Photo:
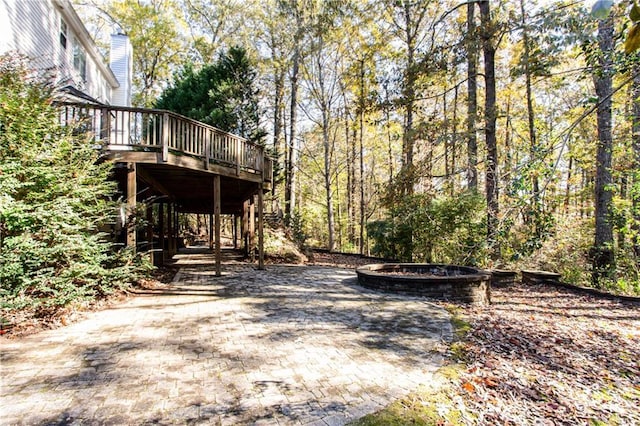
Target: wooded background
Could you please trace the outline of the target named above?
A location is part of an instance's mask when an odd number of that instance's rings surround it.
[[[271,206],[282,209],[287,223],[310,244],[326,248],[417,261],[451,262],[492,266],[537,267],[558,270],[567,281],[617,287],[628,292],[638,291],[640,200],[640,79],[638,53],[624,51],[623,45],[635,21],[633,2],[624,0],[591,13],[592,2],[574,1],[541,2],[518,0],[490,1],[417,0],[413,1],[213,0],[76,0],[78,9],[100,45],[116,26],[130,36],[134,51],[135,104],[153,107],[166,90],[174,89],[188,69],[193,73],[219,61],[235,47],[244,49],[254,72],[243,73],[242,82],[256,88],[244,93],[256,101],[259,127],[267,133],[262,140],[271,149],[278,166]]]

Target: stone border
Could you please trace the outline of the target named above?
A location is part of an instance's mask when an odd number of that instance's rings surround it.
[[[561,274],[556,272],[533,270],[522,270],[522,284],[527,285],[531,285],[542,284],[555,286],[579,293],[585,294],[610,300],[617,300],[636,304],[640,304],[640,297],[635,296],[619,295],[600,290],[595,288],[579,286],[561,281]],[[499,271],[491,271],[495,273]]]
[[[422,296],[438,300],[477,304],[490,304],[491,273],[480,269],[456,265],[434,264],[400,263],[384,263],[382,264],[369,264],[356,269],[360,285],[366,288],[394,293]],[[392,275],[387,272],[406,272],[427,273],[436,268],[465,273],[463,275],[447,276]]]
[[[495,269],[489,271],[492,276],[491,285],[494,287],[507,287],[516,284],[516,282],[520,281],[518,271],[510,270],[503,270]]]

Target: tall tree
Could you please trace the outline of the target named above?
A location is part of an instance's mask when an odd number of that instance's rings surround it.
[[[613,148],[612,127],[612,104],[614,68],[613,57],[615,44],[614,39],[614,17],[612,13],[605,18],[599,19],[597,40],[598,44],[598,68],[594,74],[594,84],[598,102],[597,111],[597,124],[598,134],[596,164],[595,191],[595,239],[592,251],[593,265],[592,277],[595,287],[602,287],[606,281],[615,278],[615,261],[613,227],[611,222],[612,212],[613,191],[612,186],[613,182],[611,169]]]
[[[488,0],[483,0],[478,3],[480,11],[482,28],[481,33],[484,62],[485,86],[485,106],[484,110],[485,118],[486,160],[485,179],[487,206],[487,239],[491,252],[492,257],[497,260],[500,256],[500,247],[498,239],[499,224],[498,219],[499,209],[498,192],[498,158],[496,128],[496,121],[497,117],[496,100],[495,56],[496,52],[495,37],[496,30],[495,25],[491,18],[490,4]]]
[[[308,0],[280,0],[279,5],[288,16],[293,20],[294,30],[293,44],[290,73],[289,77],[290,85],[289,126],[289,131],[285,164],[285,217],[289,220],[295,212],[296,176],[296,167],[298,152],[297,144],[298,108],[298,97],[300,66],[303,59],[303,45],[308,27],[308,14],[314,13],[314,3]]]
[[[226,131],[235,133],[250,140],[259,142],[264,134],[260,127],[258,101],[258,93],[256,87],[256,71],[250,62],[245,50],[239,47],[232,47],[226,52],[221,54],[216,63],[204,66],[197,70],[189,64],[176,76],[174,84],[166,89],[156,103],[156,107],[173,111],[214,126]]]
[[[477,155],[477,135],[476,128],[477,106],[477,46],[475,16],[475,2],[469,2],[467,5],[467,32],[466,36],[467,62],[467,187],[473,191],[477,190]]]
[[[151,0],[145,1],[119,0],[114,1],[98,0],[86,0],[87,13],[94,19],[108,22],[112,29],[114,25],[129,36],[133,51],[133,87],[132,102],[135,106],[148,107],[152,106],[162,90],[164,85],[182,62],[184,57],[185,43],[181,26],[180,11],[175,0]]]
[[[339,75],[340,58],[341,52],[339,47],[335,45],[327,45],[323,34],[319,34],[314,44],[313,50],[309,57],[311,63],[305,67],[305,75],[310,98],[313,104],[311,109],[319,112],[319,117],[315,117],[308,114],[309,118],[313,120],[321,130],[323,153],[323,178],[325,194],[328,240],[328,250],[333,252],[335,245],[334,190],[333,186],[335,141],[337,131],[333,115],[340,96]]]
[[[272,188],[272,195],[277,201],[279,194],[279,186],[283,178],[282,173],[284,168],[285,142],[286,131],[285,124],[286,81],[291,51],[292,38],[287,28],[286,22],[287,16],[278,5],[278,0],[268,0],[266,6],[256,11],[255,24],[257,30],[257,51],[265,52],[266,56],[263,60],[263,72],[267,73],[270,86],[266,93],[273,94],[268,103],[272,112],[273,138],[273,146],[272,155],[275,162],[274,173],[276,174]]]
[[[525,5],[524,0],[520,0],[520,7],[522,31],[522,41],[524,53],[522,59],[524,67],[527,111],[527,118],[530,150],[529,148],[530,161],[535,164],[537,157],[537,147],[535,123],[535,114],[533,105],[532,84],[532,78],[530,44],[528,25],[526,21]],[[537,173],[532,173],[531,179],[534,217],[539,216],[540,202],[540,194],[539,181]],[[535,229],[536,239],[541,237],[536,221]]]
[[[196,62],[207,63],[214,60],[221,50],[226,50],[235,45],[243,43],[242,34],[246,17],[251,6],[256,7],[258,5],[252,5],[250,1],[226,0],[181,0],[182,8],[191,38],[191,48],[194,52]]]
[[[401,104],[404,111],[402,145],[402,163],[400,173],[399,189],[402,195],[409,195],[413,193],[415,184],[414,155],[416,139],[415,119],[418,84],[420,73],[418,50],[421,42],[424,38],[423,27],[427,14],[429,0],[414,2],[406,1],[393,2],[388,12],[390,15],[392,31],[401,43],[404,64],[402,65]]]
[[[640,72],[634,70],[635,74],[632,84],[632,104],[633,108],[632,127],[632,141],[633,157],[632,166],[634,171],[632,197],[633,225],[633,229],[635,233],[633,244],[636,264],[640,266]]]

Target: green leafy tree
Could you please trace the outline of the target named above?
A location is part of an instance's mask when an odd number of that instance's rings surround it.
[[[115,26],[129,37],[133,50],[133,89],[132,102],[134,106],[151,107],[173,72],[183,61],[187,50],[179,4],[174,0],[77,0],[81,15],[100,30],[103,44]]]
[[[265,133],[260,127],[259,119],[258,92],[255,87],[257,75],[244,49],[240,47],[232,47],[214,63],[198,69],[189,64],[176,76],[174,85],[165,90],[156,104],[157,108],[170,110],[230,132],[235,133],[254,141],[260,141]]]
[[[115,204],[109,200],[114,196],[115,186],[108,179],[111,169],[110,163],[97,163],[99,153],[84,138],[77,136],[72,128],[60,126],[57,109],[51,104],[51,89],[28,72],[22,59],[4,55],[0,60],[0,294],[2,310],[29,308],[39,314],[45,314],[79,299],[94,298],[111,292],[135,277],[135,264],[124,265],[126,251],[116,255],[100,230],[115,213]]]

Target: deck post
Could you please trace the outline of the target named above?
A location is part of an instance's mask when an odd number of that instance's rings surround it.
[[[244,254],[247,258],[249,254],[249,242],[248,238],[249,218],[249,200],[244,200],[242,207],[242,212],[241,233],[242,241],[244,248]]]
[[[234,250],[238,250],[238,218],[237,214],[233,214],[232,217],[232,226],[233,244]]]
[[[261,182],[261,186],[258,192],[258,257],[258,270],[265,270],[264,263],[264,212],[264,193]]]
[[[137,186],[136,167],[136,163],[127,163],[127,212],[126,235],[126,243],[127,247],[132,247],[135,252],[136,249],[136,233],[135,220],[136,206]]]
[[[216,263],[215,272],[216,276],[221,276],[221,225],[220,221],[221,210],[220,175],[214,175],[214,212],[215,232],[214,230],[215,238],[215,265]]]
[[[251,196],[250,200],[249,217],[249,242],[250,258],[251,262],[255,262],[255,196]]]
[[[209,215],[209,250],[213,250],[215,246],[214,237],[214,216],[211,212]]]
[[[149,259],[151,264],[155,264],[154,257],[155,257],[153,239],[154,235],[153,224],[153,203],[149,202],[150,203],[146,203],[146,236],[148,252]]]
[[[180,227],[178,207],[177,205],[174,205],[174,254],[178,252],[179,248],[179,239]]]
[[[167,206],[167,244],[168,258],[170,258],[174,255],[173,248],[173,237],[174,233],[173,229],[174,225],[173,218],[173,203],[168,203]]]
[[[159,234],[159,243],[161,250],[160,255],[156,260],[158,266],[160,266],[164,263],[165,249],[164,243],[165,237],[164,203],[162,201],[158,206],[158,216],[159,224],[158,222]]]

